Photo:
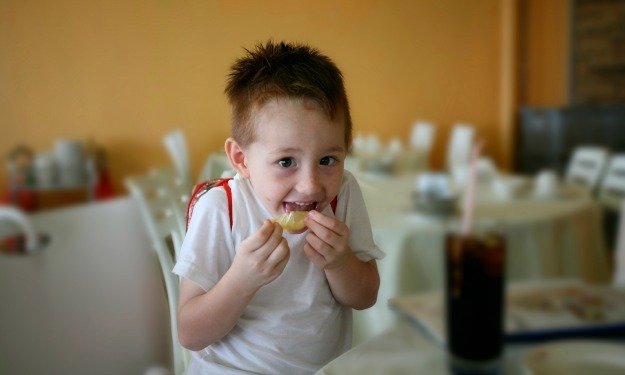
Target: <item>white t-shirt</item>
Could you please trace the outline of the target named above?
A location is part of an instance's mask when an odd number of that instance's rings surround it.
[[[248,305],[237,324],[225,337],[202,350],[193,353],[188,369],[188,374],[233,374],[250,373],[273,374],[310,374],[348,349],[351,345],[352,309],[340,305],[333,297],[323,271],[310,262],[303,251],[306,234],[291,234],[284,232],[291,251],[290,258],[282,274],[272,282],[260,289]],[[173,272],[196,283],[205,290],[211,289],[226,272],[232,263],[239,244],[257,230],[270,215],[256,195],[248,179],[236,178],[228,182],[232,193],[232,210],[233,228],[230,228],[226,194],[223,187],[211,189],[197,201],[181,251]],[[335,214],[329,206],[322,213],[337,217],[350,228],[349,245],[359,259],[365,261],[382,258],[384,254],[373,241],[369,219],[360,189],[354,177],[345,170]]]

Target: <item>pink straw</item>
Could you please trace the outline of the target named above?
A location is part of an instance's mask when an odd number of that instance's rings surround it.
[[[461,233],[466,236],[471,232],[473,222],[475,198],[477,187],[477,167],[481,149],[483,145],[482,140],[472,147],[468,175],[468,182],[464,204]]]

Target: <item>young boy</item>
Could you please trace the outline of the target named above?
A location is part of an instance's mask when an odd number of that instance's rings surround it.
[[[225,141],[225,150],[238,175],[224,186],[212,188],[199,198],[193,209],[186,237],[174,272],[181,276],[178,324],[179,338],[183,346],[193,351],[188,373],[221,374],[261,373],[266,374],[311,374],[351,346],[352,309],[365,309],[375,304],[379,285],[379,277],[375,260],[384,256],[373,241],[369,220],[361,192],[353,176],[344,170],[343,165],[351,138],[351,120],[341,72],[330,59],[305,45],[268,42],[255,48],[233,65],[226,90],[232,109],[232,137]],[[289,211],[308,211],[304,233],[288,233],[271,219]]]

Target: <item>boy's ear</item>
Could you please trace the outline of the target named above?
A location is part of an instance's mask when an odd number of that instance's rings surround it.
[[[228,138],[225,142],[224,148],[227,156],[230,163],[240,176],[244,178],[249,178],[250,173],[247,167],[246,159],[244,154],[243,149],[233,138]]]

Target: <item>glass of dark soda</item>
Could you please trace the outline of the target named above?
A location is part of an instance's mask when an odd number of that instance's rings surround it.
[[[503,336],[505,265],[505,241],[499,229],[491,224],[477,229],[467,234],[452,230],[446,236],[445,260],[446,264],[446,321],[447,343],[451,369],[454,374],[500,374],[503,345]]]

